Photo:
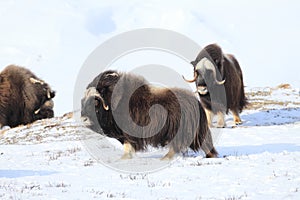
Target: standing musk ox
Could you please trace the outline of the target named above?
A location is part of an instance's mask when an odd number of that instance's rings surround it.
[[[217,152],[214,148],[210,130],[209,130],[205,113],[194,93],[187,90],[176,88],[164,88],[151,85],[142,77],[127,73],[121,73],[110,70],[102,73],[98,76],[88,85],[85,96],[82,100],[82,108],[81,115],[87,127],[99,133],[116,139],[124,145],[124,152],[123,159],[132,158],[132,154],[136,151],[145,150],[148,144],[157,147],[169,146],[169,152],[161,159],[171,159],[176,153],[187,150],[188,147],[195,151],[202,149],[208,158],[217,156]]]
[[[190,83],[195,82],[200,99],[205,109],[208,120],[208,124],[212,127],[212,119],[214,114],[218,115],[217,127],[225,127],[226,125],[224,117],[224,113],[228,114],[229,109],[232,112],[235,124],[237,125],[242,123],[239,114],[247,104],[247,100],[245,96],[242,71],[238,62],[234,56],[230,54],[224,54],[221,48],[216,44],[210,44],[203,49],[198,55],[195,60],[190,63],[194,66],[194,78],[191,80],[185,80]]]
[[[9,65],[0,74],[0,127],[7,126],[14,127],[23,124],[27,124],[40,119],[53,117],[53,103],[52,99],[55,95],[55,92],[51,90],[48,84],[41,80],[36,77],[32,72],[25,68],[13,65]]]

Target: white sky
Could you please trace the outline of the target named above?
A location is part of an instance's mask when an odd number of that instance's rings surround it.
[[[225,0],[149,1],[101,1],[95,0],[91,1],[79,0],[75,1],[69,0],[39,1],[35,0],[23,1],[5,0],[0,2],[0,70],[10,64],[16,64],[29,68],[39,77],[48,82],[57,93],[55,100],[55,109],[56,115],[60,115],[73,109],[73,94],[76,78],[81,67],[85,60],[92,51],[104,41],[120,33],[139,28],[160,28],[172,30],[185,35],[197,42],[201,47],[211,43],[219,43],[225,52],[234,54],[239,61],[244,72],[245,86],[275,86],[281,83],[289,83],[298,88],[300,87],[300,67],[296,59],[300,58],[298,47],[300,43],[300,3],[296,0],[267,0],[261,1],[257,0],[249,1]],[[156,59],[163,59],[159,55]],[[155,64],[161,62],[157,60]]]

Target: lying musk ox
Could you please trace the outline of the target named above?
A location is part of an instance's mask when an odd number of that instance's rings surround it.
[[[51,90],[48,84],[41,80],[36,77],[32,72],[25,68],[13,65],[9,65],[0,74],[0,127],[7,126],[14,127],[23,124],[27,124],[39,119],[53,117],[53,103],[51,99],[55,97],[55,92]]]
[[[109,70],[102,73],[98,76],[88,85],[85,96],[82,100],[82,108],[81,115],[87,127],[101,134],[102,133],[109,137],[115,138],[121,142],[124,146],[124,152],[123,159],[132,158],[132,154],[136,151],[145,150],[148,145],[159,147],[169,146],[169,151],[162,159],[170,159],[178,152],[185,150],[189,147],[195,151],[202,149],[205,153],[207,157],[217,157],[217,152],[213,145],[211,133],[208,127],[205,113],[199,102],[193,93],[184,89],[174,88],[164,88],[151,85],[142,77],[127,73],[121,73]]]
[[[221,48],[216,44],[210,44],[203,49],[198,55],[195,60],[190,63],[194,66],[194,78],[191,80],[185,80],[189,82],[195,82],[200,99],[205,109],[208,120],[208,124],[212,126],[211,122],[212,120],[213,114],[217,114],[219,118],[217,124],[218,127],[225,127],[226,125],[224,118],[224,113],[228,114],[229,109],[232,112],[235,124],[237,125],[242,123],[239,114],[247,104],[247,100],[245,96],[242,71],[238,62],[234,56],[230,54],[224,54]]]

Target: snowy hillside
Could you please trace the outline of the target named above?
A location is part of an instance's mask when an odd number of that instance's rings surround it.
[[[218,199],[227,200],[250,199],[300,199],[300,100],[299,89],[292,88],[287,85],[281,85],[280,87],[266,88],[247,88],[247,94],[252,104],[241,114],[244,124],[238,127],[231,126],[232,116],[227,117],[228,128],[222,129],[213,129],[216,147],[220,154],[220,158],[210,159],[203,158],[202,151],[196,154],[191,152],[184,156],[180,155],[170,163],[158,160],[163,154],[150,148],[150,152],[140,153],[130,161],[124,161],[111,157],[110,166],[104,165],[98,154],[105,152],[106,159],[122,148],[120,144],[112,139],[108,140],[82,126],[72,118],[72,114],[67,114],[62,117],[39,121],[29,125],[2,131],[0,137],[0,199],[7,199]],[[137,166],[152,167],[156,162],[165,166],[160,169],[150,173],[133,173]],[[123,165],[130,168],[132,172],[121,172],[112,168],[112,166],[119,167]],[[92,142],[99,145],[94,149],[89,146]],[[111,144],[106,146],[105,141]],[[151,152],[151,156],[145,156]]]

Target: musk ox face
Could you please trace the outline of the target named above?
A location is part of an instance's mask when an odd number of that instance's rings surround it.
[[[216,44],[212,44],[207,46],[198,54],[198,55],[195,60],[191,62],[194,68],[194,77],[192,80],[188,80],[184,79],[188,82],[196,82],[196,84],[197,90],[200,95],[207,95],[209,92],[209,90],[220,85],[222,85],[225,83],[224,74],[224,68],[223,64],[224,60],[223,55],[221,48],[217,45]]]
[[[208,91],[211,90],[216,87],[221,86],[225,83],[225,79],[223,79],[223,73],[219,73],[223,71],[223,65],[220,65],[219,67],[215,64],[209,59],[205,58],[204,58],[199,61],[195,67],[195,73],[197,74],[196,83],[197,90],[200,95],[206,95],[210,92]]]
[[[124,154],[122,158],[131,158],[134,151],[143,150],[149,145],[156,147],[162,147],[168,145],[170,148],[164,159],[168,159],[172,158],[174,154],[189,147],[196,151],[202,148],[208,157],[216,157],[217,153],[213,146],[211,136],[207,124],[205,113],[198,100],[192,92],[176,88],[172,89],[166,88],[159,88],[151,85],[143,78],[132,74],[122,73],[110,70],[102,73],[93,80],[88,86],[86,90],[85,95],[81,102],[82,106],[81,115],[83,120],[87,127],[99,133],[119,140],[124,146]]]
[[[86,126],[92,130],[98,133],[103,133],[103,132],[100,126],[100,122],[103,122],[104,125],[106,121],[107,121],[105,116],[108,115],[107,110],[103,107],[102,98],[99,94],[95,87],[88,87],[85,93],[85,97],[81,100],[82,110],[81,108],[81,113],[82,119]]]
[[[85,123],[88,127],[94,131],[99,133],[103,133],[102,128],[101,130],[100,124],[104,129],[111,126],[112,121],[111,105],[111,101],[114,85],[118,82],[119,78],[119,74],[114,71],[107,71],[102,73],[98,76],[89,84],[85,93],[85,97],[81,101],[82,108],[81,115],[85,117],[83,117]]]
[[[46,102],[44,101],[49,100],[55,97],[55,91],[52,90],[48,84],[41,80],[36,78],[31,77],[30,79],[29,77],[30,82],[35,85],[35,90],[37,91],[37,95],[41,101]]]
[[[43,115],[38,111],[43,110],[48,110],[50,113],[50,109],[52,110],[51,112],[53,112],[53,108],[54,104],[52,100],[55,96],[56,92],[52,90],[48,84],[41,80],[35,77],[28,78],[32,84],[34,92],[38,101],[36,103],[34,114],[39,114],[39,116],[38,117],[36,116],[35,118],[39,118],[41,119],[46,118],[50,118],[51,114],[48,113],[48,114]]]

